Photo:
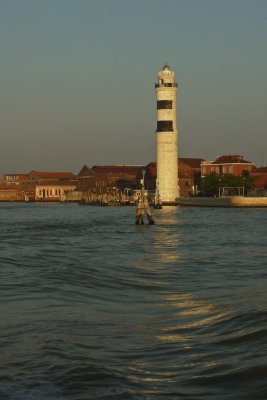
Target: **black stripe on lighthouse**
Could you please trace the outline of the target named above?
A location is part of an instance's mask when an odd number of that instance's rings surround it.
[[[173,108],[172,106],[172,102],[173,104],[172,100],[158,100],[157,103],[157,107],[158,111],[160,109],[171,109]]]
[[[157,132],[173,132],[173,121],[171,120],[167,120],[163,121],[157,121]]]

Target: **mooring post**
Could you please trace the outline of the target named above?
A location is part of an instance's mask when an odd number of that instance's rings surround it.
[[[154,224],[152,213],[150,209],[147,197],[145,190],[144,181],[145,170],[143,170],[143,179],[141,179],[141,186],[142,184],[140,198],[137,204],[135,224],[139,224],[140,221],[142,225],[143,223],[144,225],[144,214],[146,209],[146,212],[149,224]]]
[[[146,195],[144,195],[144,204],[146,211],[147,216],[149,223],[150,224],[154,224],[154,222],[153,218],[152,213],[149,206],[148,200]]]
[[[136,219],[135,223],[138,224],[139,224],[139,222],[142,224],[144,224],[144,208],[141,200],[140,199],[137,205],[136,212]]]

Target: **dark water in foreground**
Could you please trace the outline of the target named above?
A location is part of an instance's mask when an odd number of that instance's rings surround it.
[[[0,206],[0,347],[0,400],[21,400],[154,399],[267,399],[267,209],[168,208],[154,212],[157,225],[134,226],[134,207],[110,208],[55,204],[2,204]]]

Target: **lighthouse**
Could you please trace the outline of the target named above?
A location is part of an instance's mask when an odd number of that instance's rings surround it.
[[[178,135],[176,123],[176,96],[178,84],[175,81],[175,74],[170,68],[166,63],[158,74],[158,81],[155,85],[157,105],[157,127],[156,136],[157,158],[157,183],[161,200],[163,204],[175,205],[179,195],[178,182]]]

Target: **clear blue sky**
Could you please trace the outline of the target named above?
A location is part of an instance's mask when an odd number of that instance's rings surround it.
[[[154,85],[158,71],[166,61],[175,72],[179,88],[178,101],[179,153],[180,157],[197,157],[212,159],[221,154],[240,154],[259,165],[267,162],[267,0],[43,0],[0,0],[0,62],[1,66],[0,89],[0,172],[27,172],[32,169],[47,170],[68,170],[76,172],[84,165],[120,163],[145,164],[155,159],[155,142],[156,114]]]

